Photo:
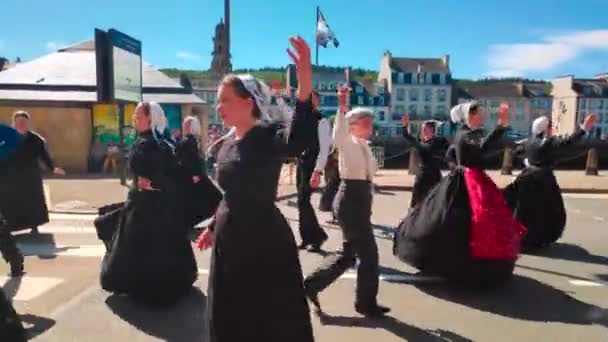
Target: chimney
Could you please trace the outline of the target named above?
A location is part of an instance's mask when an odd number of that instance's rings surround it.
[[[441,59],[443,63],[443,65],[447,68],[449,68],[449,58],[450,58],[449,54],[442,56]]]

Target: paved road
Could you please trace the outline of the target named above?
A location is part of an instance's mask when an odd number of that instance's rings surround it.
[[[569,218],[567,231],[562,241],[541,255],[525,255],[519,260],[515,278],[506,288],[490,293],[467,293],[448,289],[439,279],[415,277],[415,270],[397,261],[391,254],[391,228],[404,213],[405,204],[409,202],[409,192],[385,192],[375,197],[373,222],[380,250],[382,273],[380,302],[393,308],[390,318],[382,321],[370,321],[354,313],[352,305],[356,275],[351,271],[321,295],[321,300],[329,316],[323,318],[313,317],[317,341],[339,342],[344,341],[555,341],[608,341],[608,257],[608,195],[565,195]],[[27,275],[18,281],[0,277],[0,283],[14,299],[17,310],[21,313],[35,341],[202,341],[205,297],[210,252],[197,253],[200,275],[196,289],[172,311],[151,311],[136,307],[123,298],[110,296],[99,288],[98,281],[100,259],[104,250],[93,232],[91,216],[54,214],[51,223],[41,229],[41,234],[37,239],[24,234],[19,237],[21,247],[29,257],[26,261]],[[321,260],[321,256],[303,251],[301,255],[304,272],[309,273]],[[330,236],[326,249],[331,252],[340,245],[340,233],[336,226],[326,226]],[[280,204],[284,214],[296,226],[297,211],[285,201]],[[0,263],[0,275],[8,269]],[[321,220],[327,219],[327,214],[320,214]]]

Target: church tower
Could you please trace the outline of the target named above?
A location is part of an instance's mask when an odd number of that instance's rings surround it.
[[[220,23],[216,26],[215,35],[213,39],[214,45],[214,49],[212,53],[213,57],[210,70],[216,77],[221,77],[232,71],[230,48],[230,0],[224,0],[224,20],[220,20]]]

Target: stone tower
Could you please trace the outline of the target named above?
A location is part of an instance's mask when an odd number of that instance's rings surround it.
[[[213,39],[214,45],[214,49],[212,53],[213,57],[210,70],[215,76],[220,77],[232,71],[230,48],[230,0],[224,0],[224,20],[220,20],[220,23],[216,26],[215,35]]]

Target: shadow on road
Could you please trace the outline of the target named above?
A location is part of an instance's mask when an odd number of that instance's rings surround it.
[[[595,277],[603,281],[607,281],[608,283],[608,274],[596,274]]]
[[[136,304],[127,297],[118,295],[111,295],[106,299],[106,303],[113,313],[137,329],[149,335],[169,342],[188,341],[198,341],[203,340],[207,333],[205,316],[206,296],[197,288],[193,288],[191,293],[178,302],[175,307],[164,310],[159,309],[155,310]]]
[[[32,339],[42,334],[53,327],[56,323],[56,321],[52,319],[45,318],[40,316],[28,314],[20,315],[23,324],[27,334],[30,339]]]
[[[608,327],[608,317],[605,309],[582,302],[557,289],[533,279],[514,274],[512,281],[503,287],[492,291],[481,292],[428,285],[420,285],[416,287],[430,295],[482,311],[517,319],[541,322],[557,322],[582,325],[599,324]]]
[[[55,239],[53,234],[46,233],[32,234],[29,233],[25,234],[20,234],[15,236],[17,242],[25,245],[23,252],[26,256],[35,255],[40,259],[53,259],[57,257],[56,253],[70,249],[70,247],[59,249],[57,249]]]
[[[428,342],[444,342],[448,341],[457,342],[471,342],[473,341],[450,331],[440,330],[425,330],[408,324],[392,317],[388,317],[381,319],[371,319],[362,317],[333,316],[323,313],[318,315],[322,325],[328,325],[346,327],[359,327],[373,329],[383,329],[407,341]]]
[[[608,266],[608,257],[591,254],[585,249],[577,245],[566,243],[555,243],[546,249],[535,251],[526,251],[526,254],[557,259],[601,265]]]

